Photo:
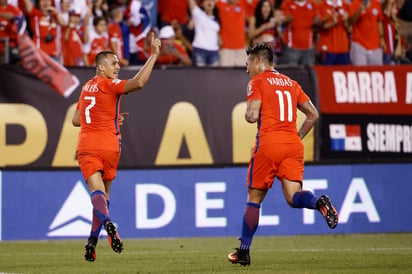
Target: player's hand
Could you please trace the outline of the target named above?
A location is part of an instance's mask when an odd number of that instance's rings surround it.
[[[151,33],[150,34],[151,50],[152,54],[159,55],[160,51],[161,43],[160,39],[156,38],[155,39],[155,34],[153,32]]]
[[[121,112],[123,113],[119,113],[118,122],[119,125],[123,125],[124,123],[125,117],[129,115],[129,113],[127,112]]]

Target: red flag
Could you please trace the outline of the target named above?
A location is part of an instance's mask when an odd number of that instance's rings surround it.
[[[20,34],[18,37],[18,41],[19,49],[22,60],[22,66],[28,71],[36,75],[41,80],[49,85],[59,94],[65,97],[69,97],[79,84],[78,78],[70,73],[67,69],[34,45],[32,39],[26,34]]]

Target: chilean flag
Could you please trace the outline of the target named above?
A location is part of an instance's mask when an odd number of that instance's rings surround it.
[[[331,144],[331,150],[336,151],[362,151],[362,147],[361,132],[360,125],[356,125],[334,124],[330,124],[329,129]]]

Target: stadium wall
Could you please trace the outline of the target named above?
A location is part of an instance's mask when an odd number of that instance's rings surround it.
[[[245,92],[248,76],[243,69],[224,69],[158,68],[142,92],[123,97],[121,110],[131,113],[122,129],[123,147],[119,173],[113,188],[111,215],[119,223],[122,236],[128,238],[220,236],[238,236],[246,193],[244,184],[250,152],[253,146],[256,127],[244,122]],[[388,67],[316,67],[312,69],[301,67],[280,67],[279,70],[299,82],[320,110],[321,118],[316,128],[305,139],[305,159],[307,163],[304,186],[318,194],[327,193],[334,201],[340,214],[340,223],[336,230],[329,230],[320,215],[312,211],[290,209],[286,204],[277,183],[262,208],[261,225],[257,235],[282,235],[339,233],[394,232],[412,231],[412,223],[403,216],[411,216],[406,191],[399,191],[411,182],[412,148],[412,66],[393,66]],[[0,175],[0,240],[48,239],[86,237],[89,231],[91,207],[87,190],[78,168],[75,154],[78,130],[71,125],[71,119],[80,90],[80,85],[66,98],[35,76],[16,66],[0,66]],[[74,68],[69,71],[83,83],[95,74],[94,68]],[[132,77],[137,68],[132,67],[122,70],[121,78]]]
[[[246,195],[245,179],[247,171],[247,167],[223,167],[221,168],[191,168],[136,170],[123,170],[119,171],[111,192],[111,216],[118,224],[121,235],[125,238],[239,236]],[[320,213],[313,210],[288,208],[281,191],[280,183],[276,181],[262,207],[259,229],[257,235],[337,234],[357,233],[412,232],[412,221],[406,217],[412,215],[408,191],[402,191],[412,180],[412,163],[401,164],[367,164],[307,166],[305,172],[304,187],[313,191],[318,195],[326,193],[332,198],[340,215],[339,225],[333,230],[329,229]],[[2,240],[36,240],[87,237],[90,229],[92,209],[87,189],[80,171],[3,171],[1,175],[1,220]]]

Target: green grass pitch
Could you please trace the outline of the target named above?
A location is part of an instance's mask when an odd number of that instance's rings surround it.
[[[397,233],[393,234],[362,234],[348,235],[344,234],[315,236],[275,236],[271,237],[255,236],[251,252],[251,266],[245,267],[229,263],[226,256],[238,243],[237,238],[185,238],[163,239],[124,239],[124,251],[120,254],[114,253],[110,248],[107,238],[100,238],[96,251],[97,257],[95,262],[91,263],[84,260],[83,251],[85,240],[25,241],[10,241],[0,242],[0,273],[7,273],[355,273],[359,274],[368,273],[412,273],[412,233]]]

